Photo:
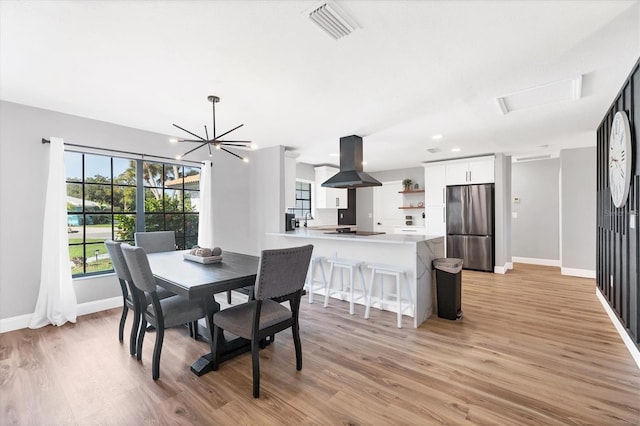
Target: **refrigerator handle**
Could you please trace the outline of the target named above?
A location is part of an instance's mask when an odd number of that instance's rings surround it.
[[[445,204],[445,191],[446,187],[443,187],[442,192],[442,203]]]

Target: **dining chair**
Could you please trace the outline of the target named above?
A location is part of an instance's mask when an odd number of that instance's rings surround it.
[[[156,339],[153,353],[152,370],[152,376],[155,381],[159,378],[160,361],[165,329],[192,322],[202,318],[206,318],[209,331],[213,328],[213,313],[215,308],[213,299],[200,299],[190,300],[177,295],[165,299],[159,300],[155,279],[150,268],[146,252],[143,248],[122,244],[121,246],[124,258],[130,272],[135,289],[138,293],[140,300],[151,302],[141,308],[141,323],[137,339],[137,360],[141,359],[142,349],[147,322],[156,328]]]
[[[124,332],[124,328],[128,312],[131,308],[134,314],[132,327],[130,337],[130,354],[135,356],[138,331],[140,323],[140,311],[138,297],[138,293],[133,290],[132,278],[123,256],[121,246],[122,243],[111,240],[106,240],[105,245],[112,262],[113,268],[119,281],[123,298],[123,309],[119,326],[119,341],[123,343]],[[175,295],[170,291],[158,286],[156,290],[159,299],[164,299]]]
[[[302,293],[314,245],[305,246],[281,249],[263,250],[259,264],[254,291],[254,300],[228,308],[216,313],[213,318],[213,370],[217,370],[220,358],[219,350],[223,339],[223,330],[251,341],[253,377],[253,396],[258,399],[260,384],[259,357],[260,342],[264,339],[288,328],[292,328],[296,357],[296,370],[302,370],[302,354],[299,330],[298,315]],[[289,300],[289,309],[280,303]]]
[[[148,254],[160,252],[176,251],[176,246],[175,231],[154,231],[152,232],[135,232],[134,235],[135,245],[139,247],[143,247]]]
[[[144,248],[146,253],[153,253],[175,251],[176,247],[175,231],[154,231],[150,232],[135,232],[134,235],[135,245]],[[197,340],[198,336],[198,321],[188,324],[190,336]]]

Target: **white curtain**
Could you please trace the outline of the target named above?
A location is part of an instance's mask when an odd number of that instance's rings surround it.
[[[77,301],[72,279],[68,246],[66,190],[64,160],[64,145],[62,139],[51,137],[49,152],[49,169],[44,213],[40,288],[36,308],[30,323],[30,328],[39,328],[51,323],[59,327],[69,321],[75,323],[77,314]]]
[[[198,244],[200,247],[211,248],[215,247],[214,238],[213,201],[212,161],[205,161],[201,168],[200,179],[200,204],[199,215],[198,238]]]

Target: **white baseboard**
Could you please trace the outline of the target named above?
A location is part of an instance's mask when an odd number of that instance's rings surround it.
[[[505,265],[505,266],[507,269],[508,270],[513,270],[513,262],[507,262]]]
[[[102,311],[122,306],[122,296],[106,299],[98,300],[77,305],[77,315],[80,316]],[[33,314],[26,314],[18,316],[2,319],[0,319],[0,333],[8,332],[29,327]]]
[[[590,278],[596,278],[596,271],[594,270],[578,269],[561,267],[561,275],[573,276],[577,277]]]
[[[549,266],[560,267],[560,260],[554,259],[541,259],[537,258],[519,257],[512,257],[513,262],[519,263],[530,264],[545,266]]]
[[[501,274],[506,274],[507,270],[508,272],[508,267],[505,263],[505,266],[494,266],[494,273]]]
[[[599,300],[604,308],[609,317],[622,339],[629,352],[640,370],[640,351],[631,339],[613,311],[605,298],[598,287],[596,287],[596,295]]]

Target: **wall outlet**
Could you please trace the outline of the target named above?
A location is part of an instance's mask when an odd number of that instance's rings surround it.
[[[372,213],[370,213],[372,212],[368,213],[368,218],[372,218]]]
[[[518,215],[518,213],[516,212],[512,212],[512,217],[513,219],[517,219]]]

